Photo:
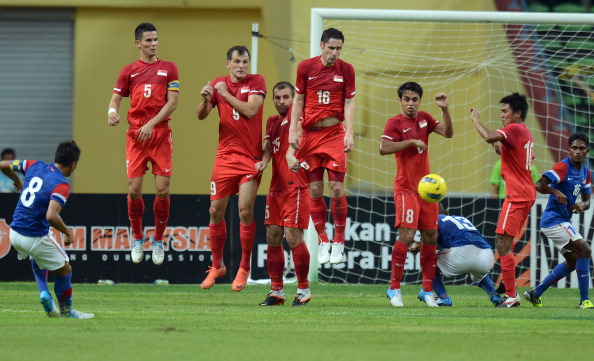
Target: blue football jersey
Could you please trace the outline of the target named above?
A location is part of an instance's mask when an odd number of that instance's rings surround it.
[[[49,223],[46,218],[46,215],[50,200],[56,200],[62,207],[66,202],[70,192],[70,187],[61,171],[52,164],[46,164],[39,161],[26,160],[22,161],[16,160],[12,162],[11,166],[14,171],[23,173],[25,177],[24,184],[10,227],[22,235],[33,237],[41,237],[47,235],[49,231]]]
[[[591,172],[584,164],[580,169],[576,169],[573,165],[569,157],[554,165],[552,169],[547,171],[542,175],[551,180],[551,187],[557,189],[565,195],[567,199],[567,205],[560,204],[554,195],[550,194],[548,200],[546,207],[541,219],[540,226],[546,228],[554,226],[564,222],[569,222],[572,215],[569,211],[570,207],[575,204],[577,198],[580,193],[591,194]]]
[[[468,219],[464,217],[440,214],[438,224],[438,236],[437,243],[442,248],[449,248],[469,245],[473,245],[479,248],[486,249],[486,248],[491,249],[491,246]]]

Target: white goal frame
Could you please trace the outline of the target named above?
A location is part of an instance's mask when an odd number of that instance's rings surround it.
[[[460,11],[407,10],[406,10],[372,9],[311,8],[310,40],[310,58],[321,54],[319,43],[324,28],[323,24],[324,20],[355,20],[438,22],[477,23],[525,24],[554,23],[588,25],[594,25],[594,14],[560,13],[514,12]],[[318,241],[315,229],[310,221],[309,229],[305,233],[306,242],[311,254],[309,279],[313,282],[318,282],[318,264],[317,259]],[[531,218],[532,239],[536,239],[537,227],[535,205],[531,212]],[[530,281],[531,286],[536,286],[536,272],[531,272]],[[531,270],[538,267],[536,258],[531,256],[530,263]],[[535,241],[531,243],[531,253],[535,254],[538,246]],[[592,208],[587,213],[586,218],[592,219]]]

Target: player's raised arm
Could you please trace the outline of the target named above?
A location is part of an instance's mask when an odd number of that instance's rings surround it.
[[[197,108],[197,116],[199,120],[205,119],[213,108],[210,102],[214,90],[210,81],[202,88],[200,93],[202,97],[201,101]]]
[[[222,98],[226,101],[238,112],[246,118],[250,119],[257,115],[264,102],[264,96],[260,94],[251,94],[248,98],[247,102],[242,101],[236,98],[228,92],[227,85],[223,82],[219,82],[213,86]]]
[[[11,179],[13,182],[15,189],[20,190],[22,189],[23,183],[23,182],[13,170],[12,171],[11,165],[13,161],[14,160],[4,160],[0,161],[0,169],[4,175]]]
[[[443,116],[443,122],[437,125],[433,132],[440,134],[446,138],[452,138],[454,134],[454,131],[450,113],[449,112],[449,104],[448,99],[446,93],[441,92],[436,94],[435,99],[436,104],[441,108]]]
[[[477,109],[472,108],[470,109],[471,115],[471,119],[480,136],[488,143],[494,143],[503,140],[503,135],[498,132],[489,129],[479,121],[480,115]]]

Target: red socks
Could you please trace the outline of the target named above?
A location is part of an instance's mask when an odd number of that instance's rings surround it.
[[[325,232],[325,227],[327,215],[327,207],[323,196],[316,198],[310,198],[310,215],[314,224],[314,226],[318,234],[318,239],[319,243],[325,242],[329,242],[327,234]]]
[[[153,208],[155,220],[155,226],[154,241],[162,241],[164,232],[167,226],[169,216],[170,208],[170,196],[166,197],[168,198],[163,199],[159,197],[155,197]]]
[[[221,266],[223,255],[223,251],[226,239],[227,232],[226,227],[226,223],[224,219],[221,223],[213,224],[209,224],[209,232],[210,246],[212,254],[212,267],[216,269],[222,268]]]
[[[437,263],[436,249],[436,245],[421,244],[420,249],[420,263],[422,274],[422,287],[425,292],[430,292],[433,290],[432,285],[434,277],[435,278]]]
[[[253,222],[249,225],[245,225],[242,223],[240,223],[240,240],[242,251],[242,255],[241,259],[240,268],[244,269],[245,271],[249,271],[251,266],[251,261],[252,249],[255,236],[256,228],[255,222]]]
[[[271,280],[271,290],[275,290],[275,291],[283,289],[283,276],[285,264],[284,251],[282,246],[272,247],[274,246],[268,246],[267,251],[267,255],[266,262],[269,276]]]
[[[345,239],[345,235],[344,235],[348,210],[346,197],[344,194],[342,197],[336,198],[331,198],[331,212],[335,228],[335,233],[333,241],[336,243],[343,243],[344,245]]]
[[[506,290],[506,294],[510,297],[516,297],[517,289],[516,291],[515,273],[516,269],[515,260],[513,253],[505,256],[500,256],[501,271]]]
[[[310,264],[310,254],[307,247],[305,242],[303,242],[291,250],[295,271],[297,277],[298,283],[298,288],[303,289],[309,288],[308,277],[309,270]]]
[[[127,197],[128,215],[129,219],[132,230],[133,238],[136,240],[144,240],[143,230],[142,221],[143,223],[144,206],[144,202],[142,196],[136,200],[132,200],[129,196]]]
[[[393,248],[392,257],[392,274],[390,286],[390,289],[400,289],[400,283],[402,279],[404,270],[404,266],[406,261],[408,250],[408,246],[405,244],[397,240]]]

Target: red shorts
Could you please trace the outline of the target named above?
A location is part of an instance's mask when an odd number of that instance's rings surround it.
[[[525,222],[535,201],[512,202],[507,199],[505,199],[503,203],[501,212],[500,214],[496,231],[497,234],[503,234],[511,236],[518,236],[522,231]]]
[[[321,167],[341,173],[346,173],[347,169],[347,153],[344,152],[344,139],[346,132],[343,123],[338,123],[332,126],[323,128],[316,127],[303,132],[300,144],[301,149],[296,152],[295,156],[301,163],[305,162],[310,167],[305,171],[312,171],[317,168]]]
[[[401,227],[422,230],[429,230],[438,229],[438,220],[439,208],[438,203],[431,203],[423,201],[418,194],[394,194],[394,198],[396,211],[396,216],[395,227],[397,228]]]
[[[211,178],[210,191],[210,199],[213,200],[221,199],[227,196],[237,194],[239,190],[239,186],[244,183],[254,179],[259,183],[261,178],[261,174],[255,168],[256,161],[249,157],[241,154],[233,153],[217,155],[215,161]]]
[[[126,166],[128,179],[142,177],[148,169],[148,162],[152,163],[152,173],[161,176],[172,176],[172,155],[173,151],[172,142],[172,132],[169,126],[154,128],[151,136],[149,140],[144,142],[137,141],[138,136],[137,129],[128,129],[126,136]]]
[[[265,220],[264,225],[276,225],[284,227],[307,229],[309,225],[309,190],[306,188],[290,188],[281,190],[269,192],[266,201]]]

